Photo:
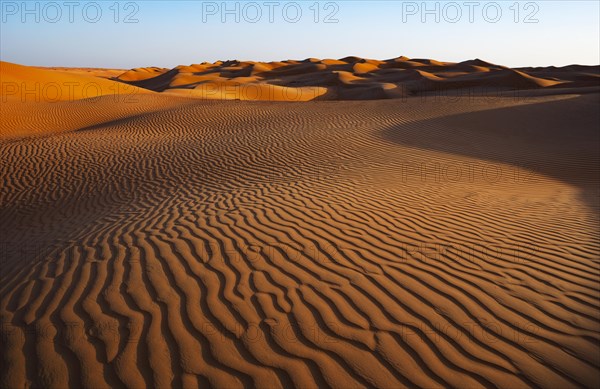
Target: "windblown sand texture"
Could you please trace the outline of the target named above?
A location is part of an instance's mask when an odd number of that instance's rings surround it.
[[[401,58],[381,61],[347,58],[273,63],[228,62],[163,69],[136,69],[117,75],[99,70],[42,69],[2,63],[2,107],[0,127],[0,310],[2,331],[0,388],[197,387],[234,388],[393,388],[412,387],[595,388],[600,382],[599,218],[599,67],[536,68],[515,70],[476,60],[455,64]],[[259,85],[284,100],[289,87],[316,94],[317,101],[221,101],[229,84]],[[40,91],[52,81],[60,88],[76,83],[72,98],[49,99]],[[247,100],[242,88],[235,88],[231,99]],[[101,86],[93,97],[84,88],[91,82]],[[40,95],[22,96],[22,83]],[[475,92],[448,95],[446,90]]]

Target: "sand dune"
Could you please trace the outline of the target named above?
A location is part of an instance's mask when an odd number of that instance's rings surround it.
[[[340,59],[310,59],[262,63],[250,61],[224,61],[178,66],[172,69],[156,67],[137,68],[126,71],[111,69],[79,68],[28,68],[2,61],[3,73],[9,82],[2,94],[10,98],[31,99],[34,94],[26,92],[36,88],[36,82],[47,88],[38,91],[37,101],[77,99],[109,94],[140,94],[140,90],[158,92],[180,96],[216,100],[287,101],[331,100],[361,100],[402,98],[421,95],[501,95],[516,91],[522,96],[564,93],[587,93],[600,91],[600,66],[587,66],[573,65],[560,68],[555,67],[514,69],[477,59],[456,63],[401,57],[385,60],[377,60],[354,57],[347,57]],[[28,80],[29,84],[20,85],[23,80]],[[59,79],[60,89],[55,84]]]
[[[82,73],[78,71],[71,71],[53,70],[30,67],[0,61],[0,71],[2,75],[2,102],[12,101],[25,102],[44,102],[73,101],[83,99],[90,99],[106,95],[119,96],[146,93],[151,93],[150,91],[99,77]]]
[[[96,77],[106,78],[108,79],[123,76],[123,73],[129,71],[125,69],[115,69],[93,68],[84,68],[62,67],[37,67],[43,70],[57,71],[75,74],[91,76]],[[149,73],[152,68],[145,68]]]
[[[11,138],[23,136],[45,136],[58,132],[76,130],[113,120],[123,119],[135,115],[163,109],[181,102],[176,99],[170,104],[168,98],[155,96],[155,92],[96,76],[92,76],[77,69],[67,71],[63,69],[40,69],[0,61],[0,69],[2,76],[2,115],[0,119],[0,138]],[[102,74],[97,69],[95,74]]]
[[[355,100],[395,98],[435,91],[456,90],[471,90],[481,94],[507,90],[527,90],[558,88],[589,87],[596,92],[600,90],[600,66],[570,66],[562,68],[534,68],[512,69],[477,59],[456,63],[401,57],[383,61],[353,57],[347,57],[339,60],[331,59],[322,60],[311,58],[301,61],[287,61],[266,63],[231,61],[177,67],[172,69],[148,68],[133,69],[115,78],[137,86],[160,92],[175,92],[180,95],[216,99],[251,100]],[[285,87],[285,94],[279,91]],[[277,92],[266,93],[271,89]]]
[[[264,64],[231,62],[176,69],[132,70],[119,77],[141,89],[128,104],[112,95],[56,101],[23,101],[11,95],[3,100],[0,145],[0,315],[2,334],[0,387],[75,387],[360,388],[597,387],[600,373],[599,226],[599,93],[561,94],[565,83],[588,92],[597,68],[549,69],[508,69],[478,61],[450,64],[426,60],[365,61],[359,58]],[[391,96],[395,88],[407,91],[389,100],[357,101],[267,102],[202,100],[202,85],[215,80],[229,87],[238,77],[247,80],[239,84],[316,89],[319,98],[378,99]],[[558,92],[542,97],[451,96],[426,94],[429,83],[472,85],[475,73],[483,83]],[[92,76],[2,64],[2,78],[27,83],[60,79],[83,82]]]

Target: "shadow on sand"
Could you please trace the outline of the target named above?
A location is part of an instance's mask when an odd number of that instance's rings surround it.
[[[600,94],[589,94],[564,98],[552,101],[440,117],[409,124],[397,125],[384,129],[381,134],[385,140],[403,145],[506,164],[554,178],[576,187],[580,190],[580,199],[590,210],[596,225],[599,225],[600,141]]]

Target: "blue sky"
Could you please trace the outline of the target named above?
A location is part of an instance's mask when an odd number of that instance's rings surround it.
[[[574,63],[591,65],[600,63],[600,1],[472,1],[438,2],[382,1],[235,1],[231,2],[179,1],[74,1],[66,5],[66,1],[1,1],[0,58],[5,61],[42,66],[76,66],[126,68],[145,66],[171,67],[177,65],[229,59],[269,61],[312,57],[325,58],[339,58],[350,55],[384,59],[400,56],[455,61],[477,58],[508,66],[561,66]]]

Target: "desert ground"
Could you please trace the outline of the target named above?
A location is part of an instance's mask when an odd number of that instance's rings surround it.
[[[400,388],[407,387],[596,388],[600,383],[600,239],[599,230],[600,172],[600,66],[579,66],[513,69],[479,60],[451,63],[401,57],[383,61],[351,58],[274,62],[226,61],[170,68],[104,69],[39,68],[1,62],[0,181],[0,256],[1,388],[200,387],[229,388]]]

